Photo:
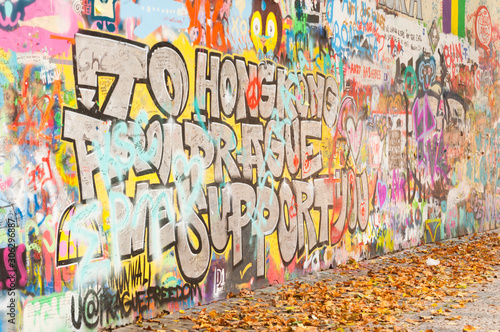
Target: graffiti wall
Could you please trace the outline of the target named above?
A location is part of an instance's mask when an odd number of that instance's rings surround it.
[[[350,258],[365,259],[405,248],[500,227],[500,7],[493,0],[209,0],[3,0],[0,7],[0,331],[91,331],[133,322],[139,316],[150,318],[165,310],[176,311],[226,297],[229,292],[259,288],[342,263]]]

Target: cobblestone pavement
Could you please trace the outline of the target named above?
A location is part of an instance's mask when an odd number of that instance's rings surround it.
[[[439,303],[431,309],[418,313],[406,314],[401,325],[407,326],[408,331],[423,331],[432,330],[438,332],[451,332],[468,330],[473,331],[500,332],[500,269],[496,268],[496,278],[490,283],[472,286],[469,291],[472,295],[471,302],[466,303],[463,308],[454,308],[464,298],[449,298],[447,302]]]
[[[428,309],[422,310],[418,308],[412,311],[397,316],[397,321],[392,324],[376,325],[372,324],[364,327],[345,327],[337,331],[433,331],[437,332],[466,331],[500,331],[500,266],[495,266],[495,276],[490,282],[474,284],[465,288],[459,296],[442,298],[442,302],[430,303]],[[256,290],[253,294],[219,301],[180,312],[171,313],[148,321],[115,329],[114,332],[135,332],[147,330],[156,331],[198,331],[194,327],[197,323],[185,318],[191,316],[196,317],[201,310],[223,312],[227,310],[234,310],[240,305],[264,303],[271,309],[277,309],[274,305],[277,293],[283,285],[274,285],[263,289]],[[405,250],[389,255],[366,261],[359,262],[359,268],[350,270],[340,269],[332,269],[315,273],[291,280],[286,284],[303,283],[311,285],[321,281],[329,285],[333,285],[350,280],[354,280],[385,267],[397,265],[393,258],[403,258],[411,254],[422,256],[432,252],[432,248],[440,245],[431,244]],[[336,327],[321,326],[317,328],[302,328],[294,327],[284,328],[288,331],[309,331],[330,330],[335,331]],[[446,243],[465,243],[469,241],[475,241],[470,237],[450,240]],[[238,331],[245,331],[242,329],[233,328],[225,330]],[[210,330],[210,328],[204,328],[200,330]]]

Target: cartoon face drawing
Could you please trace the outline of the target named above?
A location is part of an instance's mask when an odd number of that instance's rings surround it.
[[[256,0],[253,4],[252,14],[250,20],[250,33],[251,39],[256,50],[260,53],[268,54],[270,52],[277,54],[281,43],[282,33],[282,18],[280,5],[272,0]]]
[[[19,21],[23,21],[25,14],[25,8],[35,2],[37,0],[0,0],[0,28],[6,30],[11,30],[16,28]]]

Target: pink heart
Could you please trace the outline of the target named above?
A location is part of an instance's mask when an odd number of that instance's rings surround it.
[[[363,127],[361,119],[358,119],[355,123],[355,121],[352,117],[348,117],[346,121],[346,128],[347,136],[351,150],[353,154],[354,159],[357,161],[361,147],[362,143],[363,133]]]
[[[377,186],[377,192],[379,204],[379,206],[381,209],[386,200],[387,192],[387,186],[384,182],[380,181],[378,181]]]

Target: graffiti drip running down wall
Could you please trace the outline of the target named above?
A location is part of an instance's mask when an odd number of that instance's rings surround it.
[[[0,6],[0,330],[39,331],[89,331],[131,323],[136,316],[152,317],[164,310],[175,311],[223,298],[230,292],[263,287],[345,262],[348,258],[364,259],[409,247],[500,227],[500,104],[500,7],[494,1],[434,0],[300,0],[207,0],[51,0],[4,0]]]

